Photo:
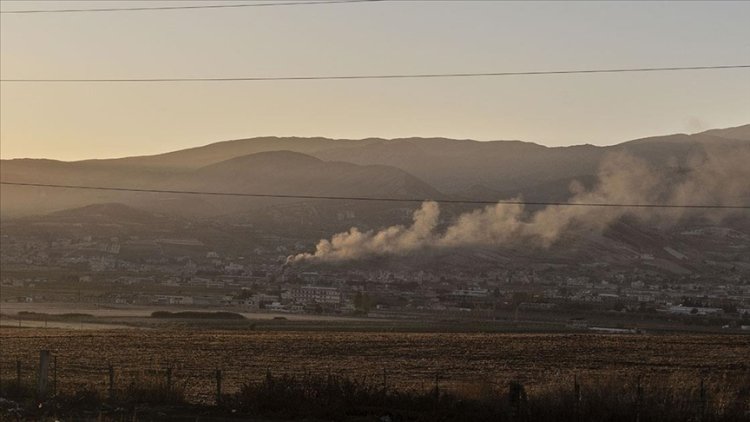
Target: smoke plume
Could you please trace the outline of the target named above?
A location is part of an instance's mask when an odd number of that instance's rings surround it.
[[[426,248],[505,245],[516,243],[546,247],[555,243],[566,231],[584,229],[602,230],[615,220],[627,215],[655,224],[672,224],[687,216],[698,215],[718,221],[732,211],[680,208],[643,208],[621,207],[550,206],[532,213],[526,212],[522,205],[498,204],[471,211],[458,216],[446,229],[438,230],[440,210],[436,202],[425,202],[414,214],[411,226],[396,225],[377,231],[361,231],[355,227],[319,242],[314,253],[305,253],[289,257],[287,262],[314,261],[328,262],[357,259],[377,255],[405,255]],[[728,205],[747,204],[750,197],[750,147],[741,146],[709,149],[678,164],[651,163],[624,153],[613,154],[604,159],[599,169],[597,186],[588,191],[575,181],[571,186],[572,197],[568,203],[695,205]]]

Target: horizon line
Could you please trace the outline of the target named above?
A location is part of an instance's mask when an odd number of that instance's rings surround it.
[[[676,132],[635,138],[604,145],[589,143],[584,143],[552,146],[537,142],[517,139],[497,139],[483,140],[468,138],[453,138],[438,136],[416,136],[386,137],[372,136],[360,138],[347,138],[320,136],[304,136],[292,135],[288,136],[274,135],[263,135],[222,140],[194,146],[189,146],[162,152],[140,154],[111,157],[98,157],[74,159],[61,159],[42,157],[19,156],[6,158],[0,155],[0,160],[46,160],[73,163],[73,162],[115,160],[133,158],[151,157],[206,147],[217,144],[273,138],[280,139],[300,139],[304,140],[317,139],[336,141],[350,141],[354,142],[370,140],[391,141],[414,140],[439,140],[482,143],[505,142],[515,142],[535,145],[546,148],[565,148],[589,146],[597,148],[605,148],[645,139],[681,135],[692,136],[715,130],[727,130],[750,126],[750,123],[733,126],[711,128],[690,133],[686,132]]]

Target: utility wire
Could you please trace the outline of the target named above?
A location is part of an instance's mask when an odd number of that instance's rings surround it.
[[[379,197],[359,196],[336,196],[312,195],[257,193],[196,191],[148,189],[79,185],[71,185],[36,183],[12,182],[0,181],[1,185],[52,188],[113,191],[147,193],[179,194],[221,196],[245,197],[304,199],[329,200],[365,201],[382,202],[417,202],[432,201],[440,203],[486,205],[495,205],[499,204],[512,205],[566,206],[589,207],[644,208],[669,208],[692,209],[733,209],[750,210],[750,205],[723,205],[713,204],[709,205],[689,204],[685,205],[667,204],[619,203],[548,202],[511,200],[507,201],[468,200],[452,199],[414,198]]]
[[[126,78],[88,79],[2,79],[0,82],[13,83],[158,83],[181,82],[224,82],[247,81],[283,81],[306,80],[348,80],[371,79],[404,79],[437,78],[478,77],[524,76],[583,74],[616,73],[704,70],[739,69],[750,68],[750,64],[742,65],[723,65],[679,67],[624,68],[610,69],[586,69],[564,70],[534,71],[508,72],[451,73],[399,74],[361,75],[346,75],[255,77],[220,77],[154,78]]]
[[[30,14],[53,13],[99,12],[118,12],[141,11],[154,11],[175,10],[198,9],[213,9],[236,8],[259,7],[292,6],[331,4],[358,3],[383,1],[385,0],[324,0],[322,1],[302,1],[286,2],[264,3],[223,4],[184,6],[135,7],[129,8],[98,8],[76,9],[50,9],[28,10],[14,10],[0,11],[3,14]]]

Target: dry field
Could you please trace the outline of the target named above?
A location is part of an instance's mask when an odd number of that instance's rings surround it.
[[[382,381],[385,369],[389,385],[404,388],[431,388],[438,373],[441,388],[461,388],[481,382],[504,384],[514,377],[532,387],[572,379],[574,373],[582,381],[616,377],[626,379],[637,377],[698,383],[700,376],[739,378],[750,377],[750,336],[702,335],[498,334],[486,334],[299,332],[180,331],[139,330],[83,331],[1,327],[0,331],[1,373],[3,379],[15,378],[17,359],[22,362],[23,376],[32,379],[39,349],[50,349],[57,358],[59,389],[70,389],[85,384],[106,391],[109,363],[115,368],[116,383],[121,385],[139,377],[164,377],[166,367],[174,368],[172,378],[175,385],[184,387],[189,397],[210,399],[214,386],[214,369],[223,369],[225,392],[233,392],[242,382],[260,380],[269,370],[276,374],[331,373]]]

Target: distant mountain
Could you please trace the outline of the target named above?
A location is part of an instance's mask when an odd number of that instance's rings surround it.
[[[580,146],[560,148],[550,148],[535,144],[515,141],[495,141],[491,142],[457,141],[442,139],[404,139],[372,143],[359,148],[339,148],[319,152],[314,155],[324,159],[345,161],[361,164],[372,164],[391,165],[405,170],[424,180],[444,192],[459,194],[472,186],[479,185],[498,191],[522,190],[527,187],[559,179],[595,173],[602,155],[600,149],[593,146]]]
[[[42,238],[57,237],[79,238],[86,236],[97,236],[126,238],[144,236],[150,237],[157,236],[161,233],[175,233],[184,223],[180,219],[139,209],[120,203],[97,203],[81,207],[68,209],[43,215],[35,215],[3,221],[2,226],[3,233],[12,236],[38,236]]]
[[[53,221],[77,223],[112,223],[112,222],[137,224],[150,223],[165,217],[159,215],[124,205],[119,203],[99,203],[78,208],[62,210],[49,214],[45,217],[45,221]]]
[[[445,196],[426,183],[406,172],[394,167],[370,165],[365,166],[341,162],[328,162],[301,153],[286,151],[271,151],[237,157],[178,175],[157,186],[161,188],[175,190],[195,190],[215,192],[232,192],[262,194],[350,197],[367,196],[397,198],[441,198]],[[300,199],[211,197],[197,197],[205,201],[199,214],[223,214],[236,213],[276,204],[300,202]],[[192,201],[188,206],[199,208],[195,203],[195,199],[179,195],[172,195],[173,200]]]
[[[750,141],[750,124],[744,125],[730,128],[720,129],[713,129],[701,133],[704,135],[714,136],[729,139],[734,139],[739,140]]]
[[[196,169],[145,168],[140,172],[138,166],[86,161],[69,163],[46,160],[6,160],[2,166],[2,179],[21,182],[126,187],[145,189],[180,190],[298,195],[349,196],[367,196],[405,198],[440,198],[445,196],[424,182],[402,170],[393,167],[373,165],[365,166],[340,162],[327,162],[304,154],[287,151],[273,151],[237,157]],[[291,201],[271,198],[246,198],[198,195],[161,194],[91,190],[55,189],[3,186],[2,212],[4,217],[43,213],[95,203],[118,202],[153,211],[190,216],[221,215]]]
[[[522,141],[501,141],[483,142],[437,138],[424,138],[341,140],[321,138],[286,138],[268,137],[228,141],[164,154],[116,159],[63,162],[51,160],[3,160],[0,169],[2,180],[27,182],[170,189],[341,196],[384,196],[430,198],[452,197],[494,200],[519,196],[534,201],[564,201],[571,195],[568,188],[573,180],[592,186],[601,162],[609,153],[626,152],[652,162],[679,168],[688,160],[711,149],[747,145],[750,141],[750,124],[732,128],[711,130],[692,135],[680,134],[645,138],[606,147],[587,145],[553,148]],[[160,212],[201,215],[216,215],[249,210],[279,202],[273,201],[215,197],[50,189],[3,186],[2,218],[59,210],[101,202],[119,202]]]
[[[625,152],[648,161],[670,176],[660,179],[666,187],[692,171],[697,157],[725,149],[742,153],[721,155],[735,159],[728,173],[726,168],[710,169],[739,195],[730,203],[748,203],[743,171],[737,171],[750,145],[750,125],[699,133],[648,137],[606,147],[587,145],[553,148],[521,141],[483,142],[437,138],[338,140],[319,138],[259,138],[224,142],[153,156],[71,162],[37,159],[2,160],[0,175],[3,181],[140,188],[145,189],[320,196],[456,199],[492,201],[519,197],[532,202],[563,202],[571,198],[573,182],[588,189],[598,184],[597,171],[607,155]],[[0,206],[4,234],[28,234],[45,238],[59,234],[72,238],[93,236],[123,238],[121,253],[131,256],[166,255],[165,248],[179,248],[178,254],[204,254],[209,247],[240,254],[259,248],[284,253],[312,251],[318,240],[355,227],[364,232],[398,224],[409,225],[416,203],[408,202],[327,201],[310,198],[241,197],[2,186]],[[532,247],[511,243],[488,246],[462,246],[454,249],[422,250],[403,257],[374,256],[366,266],[400,268],[493,268],[500,262],[510,267],[554,268],[558,265],[585,265],[593,271],[598,268],[664,272],[682,277],[718,268],[732,276],[734,271],[748,271],[747,241],[750,231],[750,218],[742,215],[723,220],[709,213],[677,216],[664,227],[626,216],[608,222],[603,229],[569,230],[543,253]],[[475,205],[442,205],[437,230],[442,230]],[[698,183],[689,187],[688,194],[703,193],[708,199],[722,185]]]
[[[311,155],[326,161],[338,161],[364,165],[382,165],[396,167],[421,179],[442,192],[461,195],[473,186],[484,186],[489,189],[505,193],[523,194],[532,187],[551,183],[565,184],[578,177],[590,177],[595,174],[603,157],[613,152],[624,151],[655,162],[668,161],[678,163],[708,147],[750,141],[750,124],[733,128],[713,130],[691,135],[681,134],[644,138],[608,147],[585,145],[566,147],[547,147],[533,143],[516,141],[498,141],[484,142],[438,138],[421,138],[342,140],[319,138],[282,138],[268,137],[228,141],[154,156],[94,161],[100,164],[152,169],[193,169],[240,156],[261,152],[287,150]]]
[[[218,163],[232,158],[264,152],[275,151],[291,151],[307,154],[311,154],[328,149],[342,147],[359,147],[378,140],[375,139],[357,140],[339,140],[317,137],[306,138],[294,137],[257,137],[259,138],[242,139],[218,142],[198,147],[149,156],[139,156],[114,159],[90,160],[81,161],[80,163],[96,165],[148,168],[193,169]]]
[[[672,162],[679,164],[693,155],[702,153],[706,147],[722,147],[748,142],[750,138],[731,139],[718,135],[725,132],[714,132],[689,135],[684,134],[646,138],[608,147],[600,147],[589,145],[550,148],[535,144],[515,141],[478,142],[441,139],[405,139],[376,141],[356,148],[333,148],[317,152],[312,155],[325,159],[351,162],[359,164],[378,164],[395,166],[411,173],[444,192],[459,194],[477,185],[500,192],[521,194],[536,186],[550,184],[568,184],[572,179],[594,177],[602,159],[609,154],[623,151],[653,162]],[[749,125],[728,130],[727,134],[738,136],[748,131]]]
[[[341,162],[327,162],[311,156],[295,152],[285,151],[272,151],[242,156],[204,167],[176,180],[169,185],[178,188],[197,188],[202,190],[259,193],[278,193],[294,195],[364,196],[439,198],[442,194],[424,182],[404,171],[394,167],[370,165],[365,166]]]

